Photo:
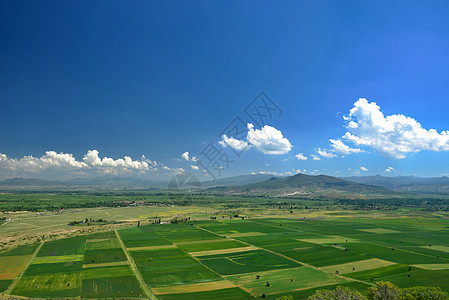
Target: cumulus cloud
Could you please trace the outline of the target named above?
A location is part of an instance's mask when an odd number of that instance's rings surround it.
[[[331,158],[336,157],[337,155],[331,152],[324,149],[318,148],[317,150],[318,154],[322,156],[322,157]]]
[[[412,118],[401,114],[397,114],[385,116],[381,111],[379,106],[374,102],[368,102],[365,98],[360,98],[354,105],[349,114],[345,119],[348,122],[347,127],[347,131],[343,137],[346,140],[353,143],[358,146],[364,146],[369,147],[384,156],[390,158],[401,159],[405,158],[408,153],[415,153],[423,150],[436,151],[449,151],[449,131],[443,131],[439,133],[434,129],[424,129],[418,121]]]
[[[248,126],[247,141],[260,151],[265,154],[275,154],[275,155],[288,153],[291,150],[292,146],[288,139],[283,136],[282,132],[273,127],[266,125],[261,128],[263,129],[254,129],[254,125],[250,123]]]
[[[309,155],[311,156],[314,161],[320,161],[321,159],[321,158],[314,154]]]
[[[223,135],[221,140],[219,143],[224,147],[230,147],[238,151],[241,151],[245,149],[250,147],[254,147],[258,150],[265,154],[279,155],[288,153],[292,148],[292,146],[288,139],[284,137],[281,131],[271,126],[267,125],[263,126],[261,129],[254,129],[254,125],[248,122],[247,126],[248,130],[247,134],[246,141],[237,139]]]
[[[237,151],[244,151],[248,149],[249,149],[250,145],[249,146],[248,142],[236,139],[232,137],[228,137],[225,135],[223,135],[221,141],[219,141],[219,144],[224,147],[229,147]]]
[[[196,165],[191,165],[191,169],[194,170],[199,170],[199,167]]]
[[[188,153],[187,151],[183,153],[182,152],[181,159],[182,160],[196,162],[198,161],[196,157],[194,156],[190,157],[189,151]]]
[[[84,156],[82,161],[77,160],[71,153],[58,153],[54,151],[47,151],[42,157],[26,156],[19,158],[11,158],[4,154],[0,154],[0,171],[9,174],[25,174],[42,172],[55,171],[72,172],[70,171],[81,172],[119,173],[123,172],[127,173],[152,171],[157,170],[158,163],[150,160],[142,156],[141,160],[134,160],[128,156],[117,159],[107,157],[99,158],[99,150],[89,150]]]
[[[363,171],[368,171],[368,168],[364,167],[365,166],[360,166],[360,170]]]
[[[307,160],[308,158],[301,153],[297,153],[299,154],[295,155],[296,159],[301,160]]]
[[[118,168],[140,170],[149,170],[149,164],[145,161],[139,161],[133,160],[128,156],[114,160],[115,159],[107,157],[99,158],[99,150],[89,150],[86,155],[83,156],[83,161],[86,165],[90,167],[103,168]]]
[[[390,173],[394,171],[394,168],[390,166],[391,167],[386,168],[385,171],[385,172]]]
[[[352,148],[345,144],[340,140],[338,140],[330,139],[331,145],[333,147],[333,151],[334,151],[341,154],[346,155],[353,153],[358,153],[363,152],[363,150],[356,148]]]

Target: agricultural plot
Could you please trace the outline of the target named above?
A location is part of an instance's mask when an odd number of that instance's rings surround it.
[[[12,294],[33,298],[86,297],[102,298],[107,297],[142,297],[144,294],[134,274],[114,232],[106,232],[87,236],[52,241],[44,244],[13,289]],[[11,265],[17,267],[19,263],[9,259]],[[26,250],[29,252],[36,247]]]
[[[243,299],[241,300],[250,299],[255,299],[252,295],[239,288],[225,288],[227,289],[222,289],[209,291],[195,292],[179,294],[180,293],[172,294],[167,294],[157,295],[158,298],[164,300],[189,300],[193,299],[198,300],[208,300],[212,299],[229,300]]]
[[[25,266],[26,266],[31,257],[31,255],[23,255],[21,256],[4,256],[0,257],[0,280],[11,279],[13,279],[17,277]]]
[[[276,294],[288,291],[292,291],[321,286],[347,282],[348,280],[323,272],[319,270],[307,267],[300,267],[281,270],[277,270],[251,273],[237,276],[236,275],[227,277],[227,279],[243,287],[256,297],[260,296],[263,294]]]
[[[147,287],[160,299],[255,299],[265,293],[270,300],[288,294],[302,300],[318,289],[331,289],[339,285],[362,289],[378,281],[389,281],[401,287],[424,285],[440,286],[444,290],[449,291],[449,230],[428,221],[423,229],[408,219],[371,219],[325,218],[307,219],[252,218],[243,220],[239,219],[206,220],[185,224],[157,224],[117,230],[123,245],[114,232],[104,232],[83,236],[45,242],[32,260],[38,245],[31,245],[0,252],[0,290],[6,290],[17,276],[22,273],[20,280],[15,281],[9,290],[10,294],[35,298],[77,297],[90,298],[145,298]]]
[[[135,263],[147,284],[152,288],[162,286],[213,281],[222,279],[218,274],[205,267],[186,253],[178,249],[167,249],[163,250],[153,250],[129,251]]]
[[[343,274],[352,273],[356,271],[361,271],[370,270],[387,266],[394,265],[395,263],[374,258],[375,259],[371,259],[349,263],[323,267],[319,269],[326,272],[334,273],[338,272],[338,274]]]
[[[118,231],[121,238],[127,248],[138,247],[148,247],[164,245],[171,245],[171,243],[160,235],[154,230],[145,229],[151,226],[146,226],[144,227],[135,227],[127,229],[123,229]],[[142,228],[145,228],[144,231],[142,231]]]
[[[221,275],[227,275],[247,273],[259,271],[296,267],[300,266],[300,264],[264,250],[252,250],[254,251],[249,251],[234,253],[230,253],[214,255],[202,256],[198,257],[203,264]]]

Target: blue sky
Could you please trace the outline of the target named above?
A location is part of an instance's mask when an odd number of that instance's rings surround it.
[[[222,171],[221,176],[258,172],[295,173],[299,170],[312,174],[320,173],[343,176],[362,174],[437,176],[448,173],[449,146],[446,137],[440,133],[449,129],[449,88],[449,1],[132,1],[1,1],[0,6],[0,154],[0,178],[16,176],[54,178],[110,174],[165,178],[182,170],[202,176],[202,169],[194,170],[201,151],[212,140],[229,154],[232,163]],[[247,150],[237,158],[218,135],[236,116],[244,116],[243,108],[263,90],[283,109],[283,114],[267,122],[265,129],[255,126],[252,139],[242,138],[237,140],[248,145]],[[365,119],[376,115],[377,110],[387,116],[401,113],[403,117],[366,125]],[[355,153],[343,153],[332,146],[329,139],[341,141]],[[284,154],[263,153],[265,148],[283,146]],[[366,104],[361,103],[349,120],[350,111],[360,98],[367,98]],[[354,139],[341,138],[348,131],[360,139],[358,145]],[[424,131],[413,125],[407,117],[417,120]],[[348,128],[350,120],[358,124],[357,128]],[[280,132],[292,147],[285,147]],[[184,152],[189,152],[189,162],[181,157]],[[296,159],[301,152],[308,160]]]

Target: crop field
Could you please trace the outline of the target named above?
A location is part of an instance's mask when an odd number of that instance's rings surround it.
[[[339,213],[325,216],[312,218],[298,217],[283,217],[225,218],[210,220],[205,219],[175,224],[156,224],[136,226],[61,239],[52,240],[0,251],[0,289],[8,294],[34,298],[80,297],[87,298],[107,298],[208,299],[249,299],[260,298],[263,293],[269,300],[284,295],[291,295],[298,299],[304,299],[318,289],[330,289],[340,285],[363,290],[378,281],[389,281],[401,287],[421,285],[438,286],[449,292],[449,230],[446,222],[434,218],[424,219],[416,217],[396,218],[385,216],[370,218],[358,215],[343,219]]]

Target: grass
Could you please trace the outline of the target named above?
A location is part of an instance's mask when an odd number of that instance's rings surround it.
[[[89,239],[86,241],[85,250],[92,250],[105,249],[116,248],[120,248],[120,246],[119,241],[115,238],[106,238],[104,239]]]
[[[300,265],[277,255],[264,250],[253,250],[244,252],[224,254],[212,255],[202,257],[198,257],[201,261],[204,264],[216,272],[222,275],[227,275],[269,270],[296,267]]]
[[[83,280],[87,279],[104,278],[130,276],[134,276],[134,275],[130,267],[128,265],[126,266],[116,266],[97,268],[92,268],[84,269],[83,272]]]
[[[67,295],[62,291],[69,291],[69,294],[73,294],[73,290],[81,289],[81,280],[82,272],[73,272],[69,273],[60,273],[50,274],[31,276],[23,276],[13,290],[13,294],[25,296],[36,297],[46,297],[53,293],[48,294],[48,292],[54,292],[58,291],[62,295]]]
[[[122,276],[120,277],[98,278],[90,279],[86,279],[82,281],[82,285],[81,296],[91,298],[117,298],[124,297],[122,298],[137,297],[142,297],[144,294],[139,285],[137,279],[133,276]]]
[[[63,255],[59,256],[46,256],[36,257],[32,262],[32,264],[41,264],[54,263],[71,262],[75,262],[80,261],[83,259],[83,255]]]
[[[238,241],[230,240],[225,240],[225,241],[205,243],[198,243],[190,244],[178,245],[179,248],[187,252],[191,252],[204,251],[212,250],[227,249],[232,248],[247,247],[247,244],[242,243]]]
[[[238,287],[230,281],[226,280],[221,280],[219,281],[214,281],[203,283],[188,284],[155,288],[154,287],[153,291],[156,295],[163,294],[176,294],[189,293],[206,291],[219,290],[229,288]]]
[[[374,269],[392,265],[396,264],[391,262],[374,258],[375,259],[371,259],[342,264],[330,266],[320,268],[320,270],[327,272],[334,273],[337,271],[340,274],[352,273],[358,271],[362,271]]]
[[[105,263],[122,261],[126,261],[127,259],[125,254],[121,248],[114,248],[110,249],[87,250],[86,250],[84,254],[84,264],[88,264],[93,263],[97,264],[100,263]]]
[[[259,272],[242,275],[236,275],[227,277],[227,279],[251,291],[253,295],[258,296],[264,294],[275,294],[321,286],[340,283],[344,283],[346,280],[313,268],[305,267],[300,267],[281,270],[276,270],[263,272]],[[267,282],[271,283],[268,287]],[[259,280],[256,276],[260,276]]]
[[[145,281],[150,287],[155,287],[191,283],[214,281],[222,278],[221,277],[198,262],[184,252],[179,249],[168,249],[164,250],[129,251]]]
[[[33,276],[46,275],[58,273],[66,273],[77,272],[81,271],[83,266],[82,261],[71,261],[67,262],[58,262],[42,264],[32,264],[25,270],[24,276]]]
[[[13,281],[12,279],[10,280],[0,280],[0,293],[2,293],[10,286]]]
[[[32,256],[30,255],[24,255],[20,256],[8,256],[0,257],[0,280],[9,279],[13,279],[17,277],[21,272],[24,267],[25,267]]]
[[[37,255],[38,257],[45,256],[53,256],[76,255],[82,255],[84,251],[84,248],[86,240],[85,236],[69,238],[46,242],[42,247]]]
[[[162,300],[188,300],[192,299],[199,300],[210,300],[208,299],[220,300],[253,299],[255,298],[248,293],[239,288],[227,288],[229,289],[224,289],[209,291],[198,292],[188,293],[179,294],[179,293],[174,294],[170,294],[158,295],[158,298]]]

